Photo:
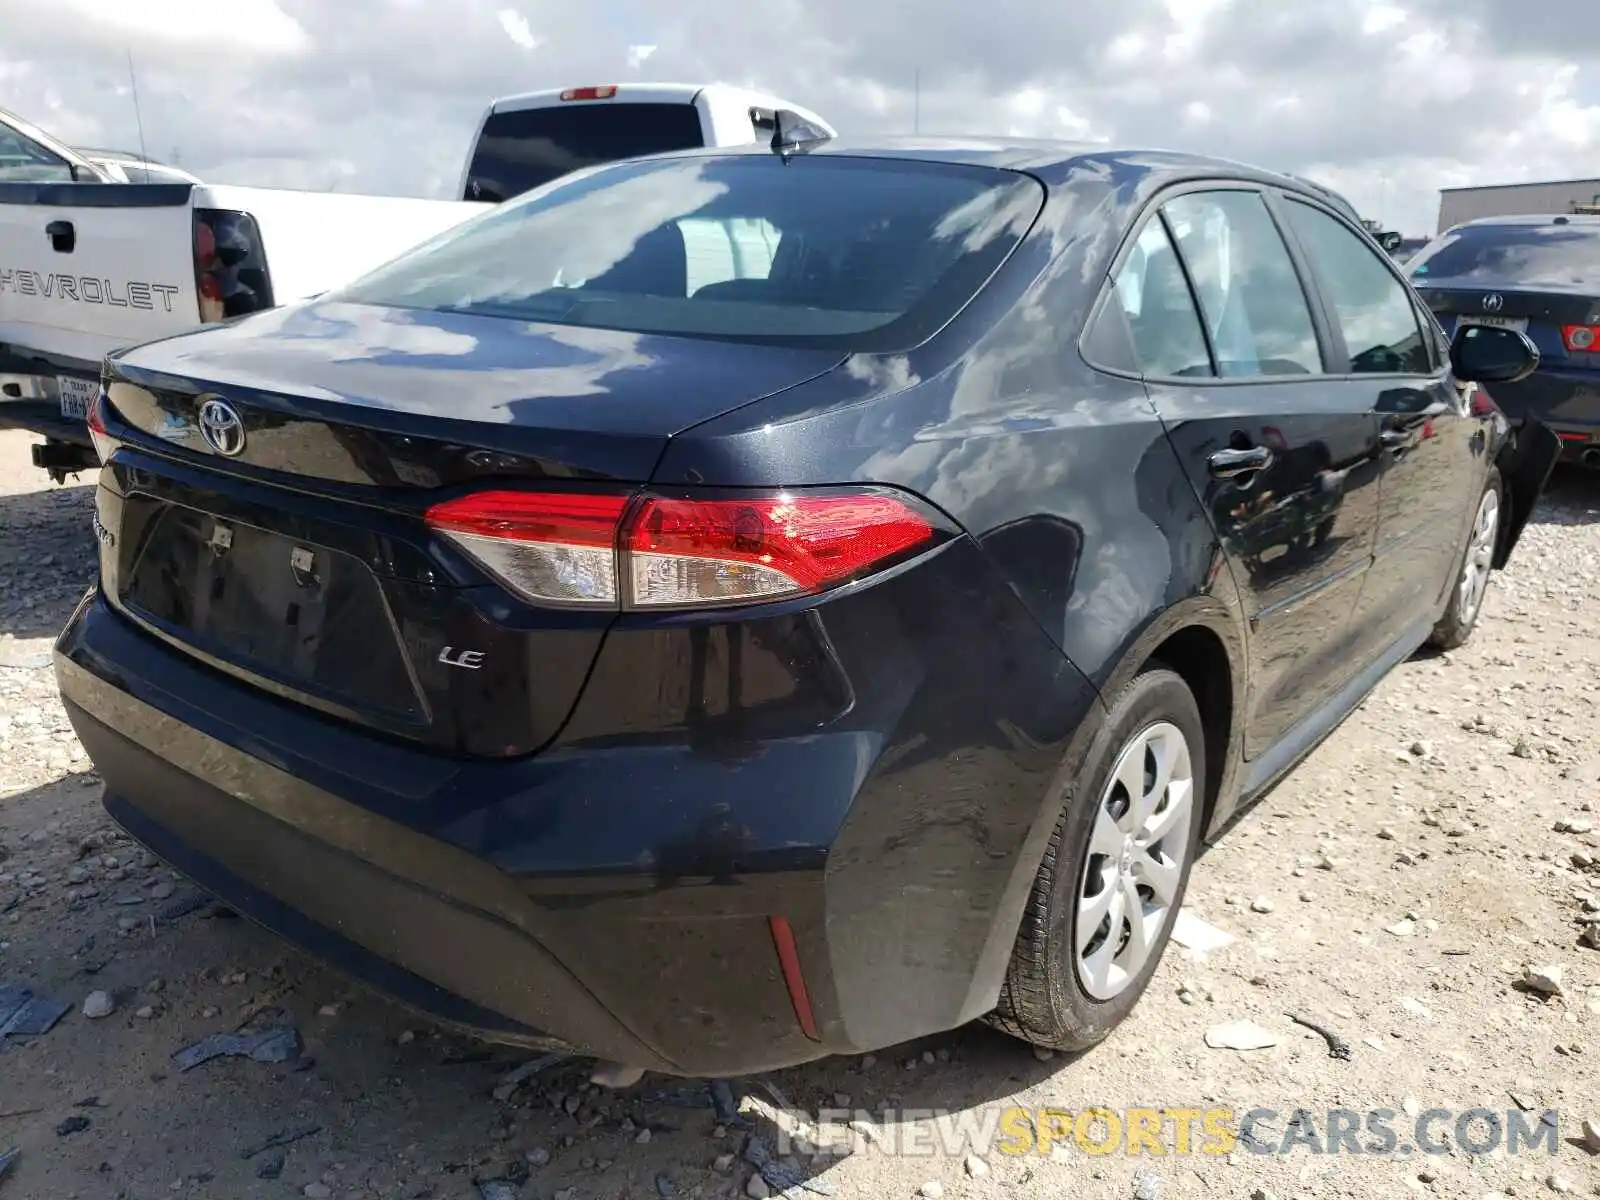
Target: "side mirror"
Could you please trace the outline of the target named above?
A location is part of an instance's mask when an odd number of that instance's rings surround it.
[[[1380,239],[1380,245],[1387,252],[1391,253],[1399,247],[1403,239],[1401,233],[1392,231],[1383,234]]]
[[[1469,325],[1458,328],[1451,342],[1449,356],[1453,373],[1459,381],[1479,383],[1516,383],[1530,376],[1540,364],[1540,351],[1525,334],[1511,328]]]

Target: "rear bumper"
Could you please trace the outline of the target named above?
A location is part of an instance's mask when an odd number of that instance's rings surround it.
[[[1600,377],[1593,372],[1568,372],[1552,369],[1542,369],[1519,383],[1495,385],[1489,389],[1494,400],[1512,423],[1519,426],[1529,419],[1544,423],[1562,439],[1564,461],[1581,461],[1589,451],[1600,451]]]
[[[886,738],[850,728],[764,742],[742,753],[672,741],[553,749],[528,760],[463,760],[376,737],[223,676],[141,632],[94,593],[86,597],[57,642],[57,674],[70,719],[105,781],[107,811],[140,842],[257,922],[349,974],[443,1022],[498,1041],[571,1050],[681,1075],[738,1075],[886,1045],[963,1023],[992,1007],[1054,812],[1046,802],[1064,745],[964,746],[952,755],[885,754]],[[772,917],[792,928],[815,1035],[809,1037],[774,943]],[[1065,739],[1095,702],[1086,683],[1071,684],[1056,726]]]
[[[60,375],[69,375],[99,384],[99,373],[96,364],[71,360],[46,360],[35,357],[24,357],[0,346],[0,428],[19,428],[56,440],[92,448],[92,443],[83,419],[61,417],[57,380]]]
[[[58,400],[9,400],[0,395],[0,428],[13,428],[26,430],[48,438],[91,449],[93,445],[83,420],[61,417]]]

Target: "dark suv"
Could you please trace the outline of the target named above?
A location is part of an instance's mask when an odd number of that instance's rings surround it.
[[[1480,384],[1526,376],[1537,356],[1520,333],[1477,326],[1452,345],[1372,239],[1316,190],[1280,176],[1193,157],[1021,143],[812,143],[654,157],[602,167],[496,208],[333,295],[112,355],[89,419],[104,461],[95,508],[102,574],[59,638],[56,670],[72,722],[105,781],[105,806],[133,836],[254,920],[444,1021],[511,1043],[561,1046],[661,1072],[721,1076],[879,1047],[983,1017],[1043,1047],[1090,1046],[1130,1010],[1159,962],[1198,847],[1328,733],[1390,669],[1425,644],[1460,645],[1543,486],[1558,447],[1536,422],[1514,436]]]

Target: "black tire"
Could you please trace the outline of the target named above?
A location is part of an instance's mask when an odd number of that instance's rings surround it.
[[[1469,605],[1464,598],[1462,584],[1469,557],[1473,552],[1479,514],[1486,497],[1492,493],[1495,499],[1496,521],[1493,537],[1496,545],[1501,536],[1505,505],[1504,490],[1498,471],[1491,466],[1473,509],[1473,517],[1452,575],[1448,600],[1444,611],[1429,637],[1428,644],[1438,650],[1447,651],[1461,647],[1469,640],[1482,614],[1488,583],[1486,578],[1483,591],[1475,605]]]
[[[1065,1051],[1082,1051],[1102,1041],[1135,1006],[1159,964],[1181,905],[1204,822],[1205,742],[1200,712],[1191,691],[1177,674],[1155,663],[1131,682],[1115,702],[1087,754],[1047,848],[1026,908],[998,1004],[987,1020],[996,1027],[1035,1046]],[[1160,722],[1171,722],[1187,740],[1195,789],[1181,873],[1174,898],[1146,963],[1116,996],[1098,1000],[1085,990],[1076,970],[1073,941],[1079,886],[1084,874],[1095,815],[1117,760],[1136,735]]]

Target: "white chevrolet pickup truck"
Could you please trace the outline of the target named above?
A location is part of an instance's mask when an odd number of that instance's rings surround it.
[[[32,449],[34,462],[58,480],[97,463],[84,421],[85,404],[99,388],[100,362],[110,351],[311,297],[365,273],[498,203],[583,167],[652,153],[768,140],[780,109],[834,136],[833,129],[807,109],[782,99],[725,85],[625,84],[548,90],[494,101],[485,112],[467,157],[457,200],[433,200],[293,191],[192,182],[126,183],[97,162],[0,109],[0,426],[28,429],[46,439]]]

